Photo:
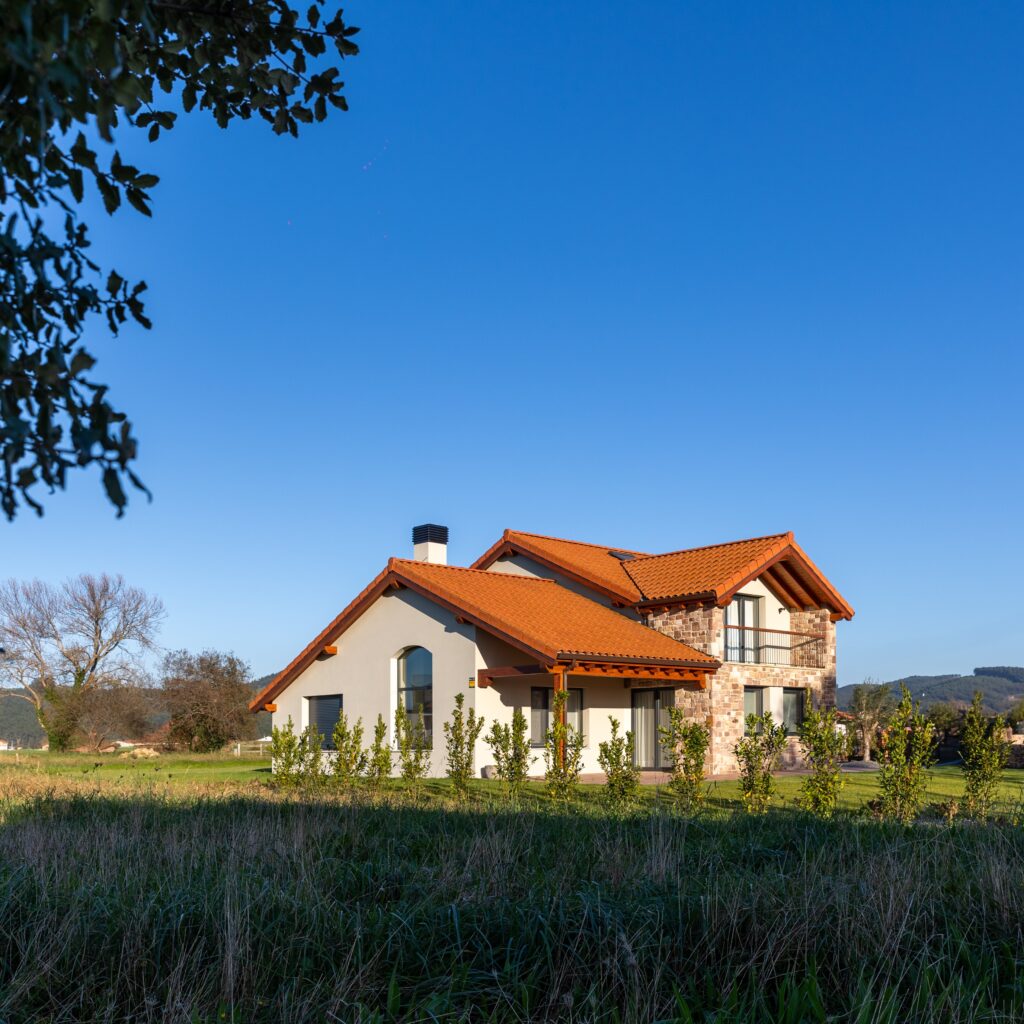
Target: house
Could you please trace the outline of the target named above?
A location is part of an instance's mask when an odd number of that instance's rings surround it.
[[[853,610],[788,533],[666,553],[653,554],[508,530],[468,568],[447,566],[448,528],[427,523],[413,529],[413,558],[391,558],[383,571],[251,702],[250,710],[271,710],[275,726],[290,718],[298,730],[314,722],[328,740],[340,710],[370,729],[380,713],[386,719],[392,739],[394,714],[400,701],[413,715],[422,710],[432,744],[431,775],[445,771],[443,721],[450,715],[457,692],[488,721],[509,722],[517,706],[528,715],[532,744],[542,747],[554,690],[568,689],[567,718],[585,736],[584,771],[598,771],[598,745],[610,735],[609,715],[634,732],[636,762],[644,769],[660,769],[668,764],[657,734],[673,705],[711,728],[708,771],[719,774],[736,769],[733,748],[743,732],[746,714],[770,711],[790,736],[783,763],[795,764],[800,756],[796,736],[808,692],[815,706],[834,707],[836,684],[836,622],[853,617]],[[482,736],[475,757],[477,771],[493,760]]]

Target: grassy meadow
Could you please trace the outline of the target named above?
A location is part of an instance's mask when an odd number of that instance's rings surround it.
[[[555,807],[532,785],[518,810],[506,809],[494,784],[478,782],[466,807],[454,805],[445,782],[427,782],[418,794],[396,785],[379,794],[285,794],[268,785],[267,762],[171,755],[149,762],[107,758],[0,755],[0,1021],[354,1022],[749,1022],[1004,1022],[1024,1020],[1024,832],[1018,810],[1024,773],[1005,773],[998,823],[986,826],[928,821],[911,828],[878,824],[856,810],[875,790],[871,775],[850,775],[842,815],[830,824],[807,819],[791,808],[799,777],[779,779],[785,802],[761,820],[739,813],[736,782],[711,783],[709,813],[695,820],[677,816],[651,786],[640,811],[623,817],[606,813],[593,786],[569,809]],[[958,771],[933,770],[929,797],[940,801],[960,792]]]

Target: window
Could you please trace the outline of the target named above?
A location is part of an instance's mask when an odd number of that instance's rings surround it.
[[[550,727],[550,707],[554,690],[547,688],[531,688],[531,747],[543,747]],[[566,707],[566,720],[568,725],[583,736],[583,689],[569,689]]]
[[[726,608],[725,616],[726,634],[726,661],[756,663],[760,661],[758,644],[760,620],[760,598],[741,594],[736,596]]]
[[[323,750],[334,750],[333,732],[336,723],[338,722],[343,705],[343,697],[339,694],[334,695],[312,696],[307,698],[308,720],[309,725],[314,727],[321,733]]]
[[[783,723],[787,735],[794,735],[798,734],[804,719],[805,700],[806,696],[805,691],[800,688],[783,688]]]
[[[763,713],[764,703],[764,691],[762,687],[744,687],[744,724],[748,716],[753,715],[760,717]]]
[[[404,651],[398,659],[398,701],[405,709],[410,718],[414,720],[422,713],[427,745],[432,747],[432,653],[421,647],[411,647]]]
[[[669,710],[675,706],[675,690],[634,689],[631,696],[632,714],[632,729],[634,741],[633,762],[638,767],[648,769],[663,769],[671,765],[671,750],[662,743],[661,728],[667,728],[670,724]]]

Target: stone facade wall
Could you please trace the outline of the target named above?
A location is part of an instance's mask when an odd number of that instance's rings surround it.
[[[711,677],[706,691],[677,690],[676,704],[688,709],[688,717],[707,720],[711,729],[708,771],[715,774],[734,772],[738,768],[733,750],[744,731],[744,686],[795,687],[810,690],[814,708],[834,707],[836,696],[836,658],[835,627],[826,609],[792,613],[790,623],[792,632],[819,634],[824,637],[824,668],[799,663],[816,661],[819,652],[810,646],[797,649],[791,666],[726,663]],[[653,628],[715,657],[723,659],[724,609],[712,606],[688,610],[680,608],[649,615],[646,621]],[[801,760],[799,743],[796,737],[789,737],[782,759],[783,767],[799,767]]]
[[[710,655],[717,657],[721,656],[722,633],[724,626],[724,610],[713,605],[689,611],[681,609],[649,614],[646,620],[648,625],[671,637]]]
[[[702,689],[694,685],[689,685],[675,689],[675,706],[683,709],[685,717],[690,720],[701,722],[710,725],[711,708],[710,699],[710,688]]]

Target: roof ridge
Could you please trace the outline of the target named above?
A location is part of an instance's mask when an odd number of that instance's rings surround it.
[[[713,548],[721,548],[760,541],[775,540],[787,538],[791,541],[794,539],[792,530],[780,533],[749,538],[743,538],[731,541],[715,543],[691,548],[687,548],[647,555],[642,555],[634,561],[645,561],[688,553],[709,550]]]
[[[587,547],[603,549],[609,552],[618,551],[643,557],[652,557],[646,553],[637,550],[616,546],[610,546],[602,544],[540,534],[517,530],[507,529],[505,532],[506,536],[515,535],[553,541]]]
[[[493,578],[500,578],[520,580],[533,582],[558,584],[554,579],[547,577],[537,577],[508,573],[494,572],[490,570],[428,562],[422,560],[392,556],[389,560],[388,568],[392,569],[399,564],[405,564],[415,566],[429,566],[433,568],[468,573],[484,575]]]

